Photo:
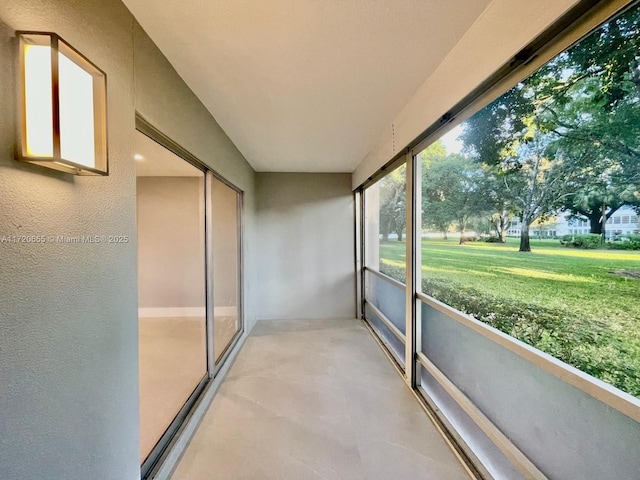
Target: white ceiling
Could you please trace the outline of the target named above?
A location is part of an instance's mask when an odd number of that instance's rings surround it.
[[[183,177],[205,177],[203,172],[172,152],[137,130],[135,133],[135,153],[136,177],[151,176],[155,177],[160,176]]]
[[[164,0],[123,0],[131,11],[189,86],[209,110],[256,171],[351,172],[375,145],[382,132],[390,128],[394,118],[488,5],[489,0]]]

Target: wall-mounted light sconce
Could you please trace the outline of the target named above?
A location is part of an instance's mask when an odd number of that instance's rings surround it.
[[[54,33],[34,32],[18,32],[20,54],[21,112],[21,151],[19,156],[21,160],[78,175],[108,175],[108,164],[106,122],[106,74]]]

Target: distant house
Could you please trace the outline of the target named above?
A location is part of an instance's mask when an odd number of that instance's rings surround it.
[[[549,238],[560,237],[565,235],[582,234],[586,234],[590,233],[590,227],[588,219],[572,217],[568,212],[559,212],[544,222],[538,222],[531,226],[529,235],[533,238]],[[611,240],[621,235],[630,234],[636,234],[640,233],[640,227],[638,215],[633,207],[623,206],[614,213],[606,222],[605,234],[607,239]],[[507,232],[508,236],[513,237],[519,237],[521,233],[522,222],[518,218],[514,218]]]

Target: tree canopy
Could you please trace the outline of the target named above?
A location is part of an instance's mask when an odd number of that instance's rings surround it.
[[[530,251],[529,228],[562,210],[575,218],[589,220],[591,233],[604,234],[607,219],[624,204],[640,208],[640,7],[629,9],[606,23],[566,51],[556,57],[465,121],[459,139],[464,144],[461,153],[448,151],[446,143],[438,140],[419,154],[422,167],[423,228],[432,228],[446,236],[451,227],[457,229],[462,239],[469,224],[480,218],[503,242],[512,219],[517,217],[522,221],[520,251]],[[383,180],[381,203],[381,230],[385,239],[394,231],[401,240],[405,222],[406,200],[403,170],[396,170]]]

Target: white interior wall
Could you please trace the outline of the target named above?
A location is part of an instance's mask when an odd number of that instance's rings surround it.
[[[204,173],[199,177],[137,177],[138,274],[138,289],[139,309],[175,309],[193,308],[204,311],[205,305],[205,273],[204,190]]]
[[[355,313],[354,236],[354,199],[351,191],[350,174],[324,174],[258,173],[256,193],[259,238],[258,247],[258,281],[260,285],[260,305],[259,316],[266,319],[281,318],[353,318]]]

